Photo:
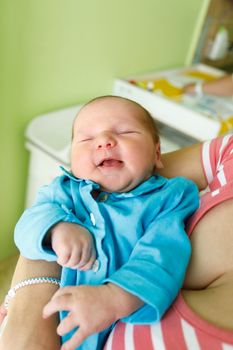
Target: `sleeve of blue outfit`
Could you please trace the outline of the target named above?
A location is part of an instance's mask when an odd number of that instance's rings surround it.
[[[105,282],[111,282],[121,287],[146,302],[140,309],[123,319],[123,321],[138,324],[146,324],[159,321],[177,295],[182,285],[184,278],[186,269],[190,258],[191,250],[190,242],[184,228],[184,220],[196,210],[198,205],[197,187],[189,182],[187,186],[175,207],[170,212],[164,213],[153,222],[151,222],[144,235],[138,242],[133,251],[128,262],[110,276]]]
[[[57,177],[50,186],[45,186],[40,189],[35,204],[30,208],[25,211],[16,225],[14,234],[15,242],[21,253],[21,254],[27,258],[35,260],[41,259],[49,261],[56,261],[56,255],[51,249],[45,250],[42,243],[45,236],[52,226],[61,221],[79,223],[79,221],[76,216],[72,212],[73,202],[69,199],[70,197],[67,193],[68,189],[66,189],[65,183],[61,184],[63,177]],[[56,195],[56,201],[55,198],[55,193]]]

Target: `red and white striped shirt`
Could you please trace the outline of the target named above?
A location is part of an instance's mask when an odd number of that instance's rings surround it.
[[[179,296],[160,322],[152,325],[134,325],[127,323],[123,323],[119,322],[110,335],[104,350],[233,350],[233,332],[223,330],[211,324],[197,316],[187,305],[184,301],[181,295]]]
[[[207,141],[203,144],[202,151],[202,162],[204,171],[208,185],[207,189],[201,194],[200,207],[194,214],[189,221],[188,228],[188,233],[191,234],[194,228],[203,215],[209,210],[213,207],[222,202],[229,199],[233,198],[233,135],[229,134],[222,137],[217,138],[211,141]]]
[[[136,325],[119,322],[111,333],[103,350],[233,350],[233,332],[227,331],[212,324],[204,320],[192,311],[185,302],[181,293],[160,322],[152,325]],[[207,190],[202,194],[199,208],[189,221],[188,232],[191,233],[197,223],[206,212],[216,205],[228,199],[233,198],[233,135],[227,135],[204,143],[202,149],[202,158],[203,166],[208,185]]]

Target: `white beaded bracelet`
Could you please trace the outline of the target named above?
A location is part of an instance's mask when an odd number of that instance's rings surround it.
[[[24,280],[16,284],[14,287],[10,288],[10,289],[7,294],[4,301],[4,306],[6,310],[8,310],[10,301],[15,295],[17,291],[18,290],[26,286],[37,284],[45,283],[49,283],[60,286],[60,280],[57,279],[52,277],[39,277],[35,278],[32,278]]]

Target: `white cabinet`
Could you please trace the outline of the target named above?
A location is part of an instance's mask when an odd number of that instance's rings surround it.
[[[48,113],[49,114],[40,115],[33,119],[29,124],[26,130],[26,140],[25,147],[30,152],[28,176],[26,200],[26,207],[31,206],[35,198],[39,188],[44,185],[48,184],[53,180],[55,176],[61,175],[60,165],[65,166],[68,170],[70,167],[70,149],[72,134],[72,127],[73,121],[80,107],[81,106],[74,106],[69,108]]]

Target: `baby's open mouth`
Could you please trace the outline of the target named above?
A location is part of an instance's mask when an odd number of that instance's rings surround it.
[[[102,161],[99,165],[101,167],[117,167],[121,165],[122,165],[123,162],[119,160],[115,159],[106,159]]]

